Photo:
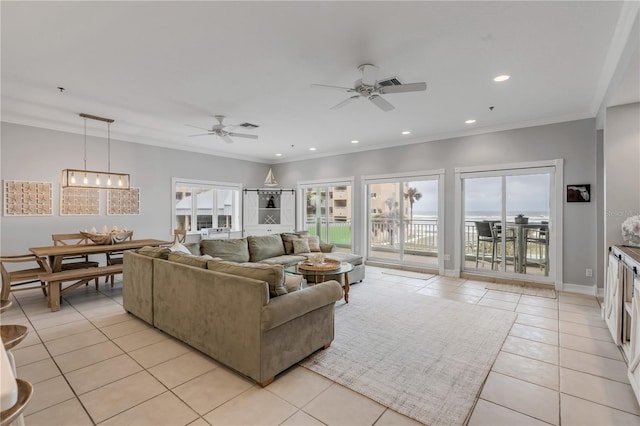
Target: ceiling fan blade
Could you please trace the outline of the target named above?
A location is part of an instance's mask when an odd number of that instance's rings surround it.
[[[230,132],[229,131],[228,136],[234,137],[238,137],[254,139],[258,139],[258,135],[249,134],[239,133]]]
[[[232,138],[228,136],[230,135],[220,135],[220,138],[224,140],[227,143],[234,143],[233,139],[230,139]]]
[[[374,104],[378,107],[385,112],[386,112],[390,111],[394,109],[394,106],[387,101],[385,99],[378,95],[373,95],[368,98],[373,104]]]
[[[352,88],[343,87],[330,85],[316,84],[312,84],[311,86],[315,88],[325,88],[336,89],[342,91],[352,92],[355,90]]]
[[[189,137],[193,137],[204,136],[213,135],[213,133],[204,133],[206,134],[201,134],[189,135]]]
[[[359,66],[359,68],[362,73],[362,84],[369,86],[374,86],[377,81],[378,68],[374,65],[368,64],[364,64]]]
[[[359,95],[354,95],[337,104],[330,108],[332,110],[338,109],[343,107],[348,104],[357,99],[361,96]]]
[[[411,83],[392,86],[383,86],[378,89],[378,93],[382,94],[401,93],[408,92],[425,91],[427,87],[425,82],[418,83]]]
[[[204,128],[188,124],[185,124],[185,126],[194,128],[202,130],[209,131],[210,133],[211,129]]]

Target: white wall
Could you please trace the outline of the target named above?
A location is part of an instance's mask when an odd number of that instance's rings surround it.
[[[640,214],[640,103],[610,107],[606,109],[604,140],[605,212],[605,245],[622,244],[621,224],[627,217]]]
[[[7,255],[27,253],[29,247],[51,245],[51,233],[74,233],[94,226],[99,229],[104,225],[133,229],[135,238],[172,239],[171,194],[171,177],[176,177],[226,182],[239,182],[248,187],[261,186],[269,169],[268,165],[252,162],[112,140],[111,145],[111,170],[131,174],[131,186],[141,189],[141,215],[106,216],[106,191],[101,191],[101,216],[59,216],[59,205],[61,170],[67,168],[83,169],[83,135],[74,134],[6,123],[1,123],[1,162],[0,177],[4,180],[48,181],[53,183],[53,215],[36,217],[2,216],[0,228],[0,252]],[[87,137],[87,169],[107,170],[107,140],[102,138]]]
[[[360,176],[365,175],[440,169],[445,168],[445,253],[454,255],[454,224],[452,219],[454,215],[454,168],[459,167],[558,159],[564,159],[564,184],[591,183],[593,196],[591,203],[563,203],[564,214],[563,237],[564,277],[559,278],[566,284],[595,285],[597,273],[592,277],[585,277],[585,269],[590,268],[597,272],[597,226],[596,131],[594,119],[583,120],[442,140],[373,151],[287,163],[274,166],[274,172],[280,184],[287,187],[295,186],[298,181],[351,176],[355,176],[355,212],[363,212]],[[362,217],[355,217],[354,222],[356,251],[363,252],[363,248],[359,246],[361,239]],[[445,262],[445,269],[454,270],[453,261]]]

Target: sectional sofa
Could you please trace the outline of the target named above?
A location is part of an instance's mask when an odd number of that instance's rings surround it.
[[[123,271],[123,303],[125,310],[208,355],[217,361],[265,386],[272,382],[275,376],[319,349],[328,347],[334,338],[334,303],[342,298],[342,287],[337,281],[329,281],[301,290],[301,277],[289,276],[286,280],[282,265],[256,264],[242,264],[210,257],[174,252],[162,247],[146,247],[137,251],[125,251]]]

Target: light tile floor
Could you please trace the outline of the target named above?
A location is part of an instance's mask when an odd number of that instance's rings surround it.
[[[294,367],[277,377],[275,382],[263,389],[198,352],[123,311],[121,283],[112,288],[102,283],[98,293],[92,285],[78,289],[67,296],[59,312],[50,312],[39,290],[14,293],[14,306],[0,317],[3,323],[24,324],[30,328],[30,335],[14,351],[18,375],[34,384],[35,395],[26,410],[26,425],[83,425],[87,424],[178,425],[280,424],[287,425],[408,425],[417,423],[355,392],[301,367]],[[601,317],[597,298],[560,292],[558,299],[548,299],[484,289],[486,283],[436,276],[427,280],[386,274],[384,268],[368,267],[365,282],[351,286],[351,303],[357,303],[358,293],[382,287],[415,293],[417,297],[438,297],[518,312],[518,317],[495,362],[468,421],[468,425],[640,425],[640,410],[626,375],[626,366]]]

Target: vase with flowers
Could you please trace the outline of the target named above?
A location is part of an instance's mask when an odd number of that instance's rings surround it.
[[[626,246],[640,247],[640,214],[635,216],[631,216],[624,220],[621,226],[622,236],[624,242]]]

